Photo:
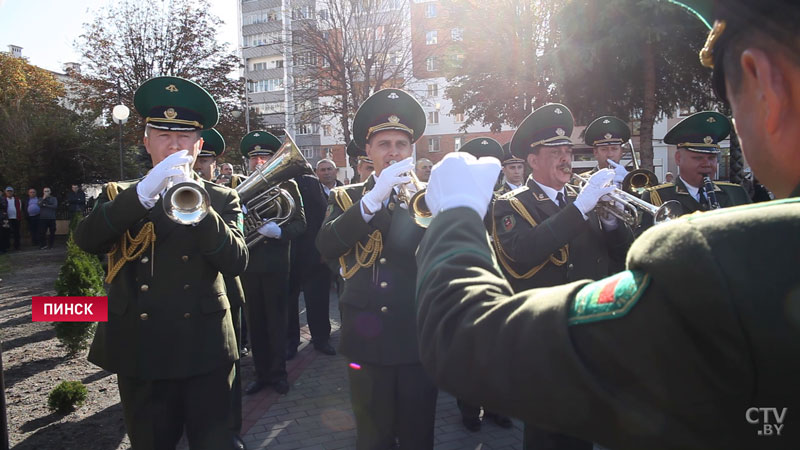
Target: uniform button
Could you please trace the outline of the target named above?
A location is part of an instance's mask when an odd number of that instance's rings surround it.
[[[380,258],[379,262],[381,263],[379,264],[386,264],[387,261],[386,258]]]
[[[149,290],[149,286],[147,284],[143,284],[142,286],[141,284],[140,290],[143,292],[147,292]]]
[[[140,315],[140,319],[143,320],[148,320],[149,317],[147,313],[143,313],[141,314]]]
[[[390,309],[386,306],[382,306],[380,310],[381,310],[382,313],[387,313],[389,310]]]
[[[380,287],[383,288],[384,288],[388,287],[388,283],[384,281],[380,283]]]
[[[186,255],[183,255],[181,258],[183,262],[187,262],[189,259],[190,258]]]
[[[184,318],[187,319],[191,318],[191,313],[188,313],[188,312],[184,314]]]
[[[141,262],[144,263],[148,263],[149,261],[149,257],[145,256],[141,258]]]
[[[185,284],[183,288],[184,290],[188,290],[190,287],[190,285],[189,284]]]
[[[568,266],[568,270],[569,268],[570,270],[574,268],[574,266],[571,262]]]

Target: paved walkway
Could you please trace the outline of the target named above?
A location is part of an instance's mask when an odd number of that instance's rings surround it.
[[[243,410],[243,437],[249,449],[290,450],[330,450],[355,448],[355,422],[350,406],[346,367],[347,361],[341,356],[327,356],[315,351],[308,343],[310,338],[305,320],[305,310],[301,302],[301,348],[297,357],[286,365],[292,387],[287,395],[281,396],[268,389],[251,396],[245,396]],[[497,426],[491,421],[484,423],[480,432],[471,433],[463,427],[454,396],[440,391],[437,406],[435,429],[435,450],[501,450],[522,449],[522,424],[515,420],[513,429],[504,429]],[[337,297],[332,293],[330,314],[333,329],[332,342],[335,347],[338,343],[339,315]],[[251,366],[251,361],[244,360],[245,366]]]

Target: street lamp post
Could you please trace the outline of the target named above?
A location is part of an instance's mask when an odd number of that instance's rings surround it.
[[[115,106],[112,111],[112,118],[115,123],[119,124],[119,142],[120,164],[120,180],[124,180],[123,167],[123,124],[127,122],[130,112],[129,108],[121,103],[120,100],[120,104]]]

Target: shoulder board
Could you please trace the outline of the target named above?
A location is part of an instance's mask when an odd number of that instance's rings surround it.
[[[521,187],[503,194],[498,197],[499,200],[506,200],[521,194],[530,189],[526,186],[521,186]]]
[[[671,183],[666,183],[650,187],[645,190],[651,191],[665,188],[674,187],[675,185],[676,184],[669,182]]]
[[[627,270],[604,279],[587,284],[576,294],[568,314],[568,326],[576,325],[624,317],[631,310],[642,296],[650,283],[651,276],[641,271],[633,271]]]
[[[741,187],[741,185],[739,184],[728,182],[718,181],[713,182],[717,185],[724,186]]]

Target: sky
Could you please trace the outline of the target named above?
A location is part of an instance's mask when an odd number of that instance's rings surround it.
[[[23,47],[22,54],[32,64],[52,71],[63,72],[63,64],[69,62],[80,62],[80,55],[74,50],[73,43],[83,31],[83,24],[91,21],[99,8],[116,3],[112,0],[0,0],[0,51],[7,51],[10,44]],[[213,14],[219,17],[225,22],[218,35],[218,41],[229,44],[229,50],[235,49],[238,40],[237,21],[237,0],[210,0]]]

